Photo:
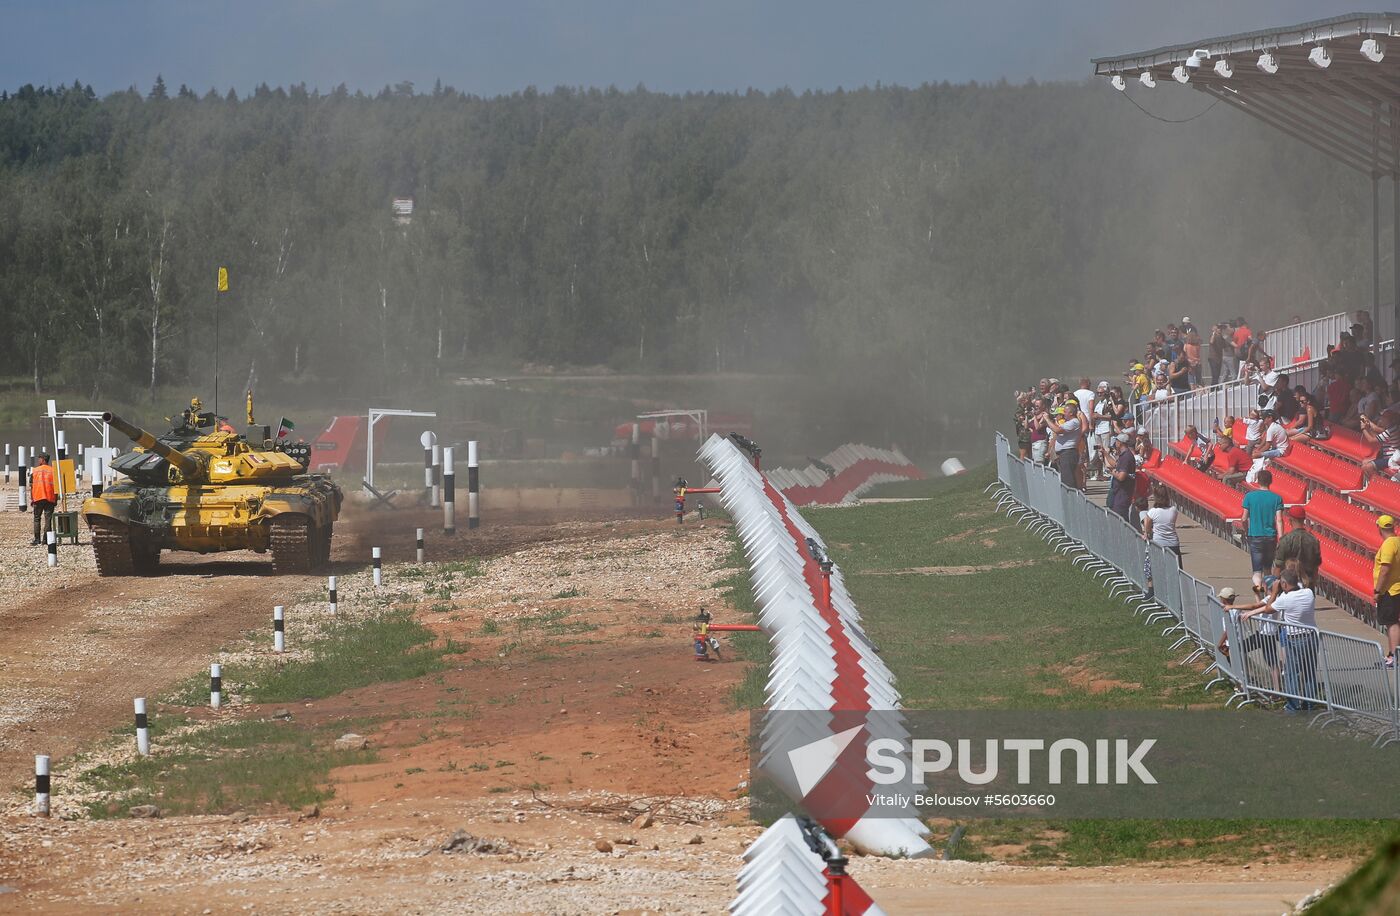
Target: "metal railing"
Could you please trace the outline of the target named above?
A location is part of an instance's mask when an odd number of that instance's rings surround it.
[[[1209,659],[1207,671],[1215,676],[1206,686],[1227,682],[1234,690],[1226,705],[1282,701],[1316,713],[1313,724],[1321,727],[1338,720],[1365,725],[1381,745],[1400,739],[1400,669],[1387,669],[1379,643],[1311,627],[1291,625],[1257,615],[1245,620],[1222,606],[1213,587],[1182,570],[1173,552],[1143,539],[1140,530],[1078,491],[1062,485],[1055,470],[1015,456],[1005,436],[996,434],[997,482],[991,486],[999,508],[1071,558],[1074,564],[1095,576],[1116,596],[1123,596],[1145,623],[1163,625],[1162,635],[1175,637],[1174,649],[1190,650],[1185,660]]]

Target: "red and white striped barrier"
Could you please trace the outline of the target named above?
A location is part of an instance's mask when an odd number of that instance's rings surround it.
[[[878,484],[909,479],[924,479],[924,473],[898,450],[886,450],[858,444],[846,444],[828,454],[820,461],[800,470],[777,468],[766,472],[768,479],[796,505],[828,505],[853,501]]]
[[[770,712],[761,731],[758,766],[791,796],[817,815],[826,829],[870,854],[913,856],[933,854],[924,837],[929,831],[911,806],[907,817],[864,817],[870,805],[852,806],[850,798],[863,798],[875,789],[866,774],[865,751],[876,723],[880,737],[905,737],[893,676],[860,626],[860,617],[837,566],[830,565],[829,602],[819,555],[825,556],[825,544],[792,503],[731,441],[714,435],[700,450],[700,458],[721,482],[721,500],[732,518],[747,556],[761,625],[774,649],[766,695]],[[805,781],[788,752],[826,740],[835,759]]]

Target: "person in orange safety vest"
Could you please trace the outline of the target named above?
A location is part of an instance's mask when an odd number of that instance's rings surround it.
[[[54,471],[49,462],[50,457],[47,452],[42,452],[37,456],[38,464],[29,473],[30,496],[33,512],[33,539],[30,545],[39,545],[45,542],[52,527],[53,513],[57,502]]]

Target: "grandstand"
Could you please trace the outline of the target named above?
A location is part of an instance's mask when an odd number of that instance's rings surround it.
[[[1400,297],[1387,304],[1381,299],[1380,198],[1382,180],[1389,177],[1394,203],[1394,288],[1400,291],[1400,47],[1386,48],[1400,28],[1400,15],[1357,13],[1295,25],[1213,38],[1093,60],[1094,70],[1120,92],[1149,93],[1158,83],[1183,85],[1256,118],[1368,177],[1372,191],[1372,310],[1376,323],[1375,355],[1382,368],[1393,349]],[[1275,460],[1276,488],[1287,504],[1305,506],[1307,526],[1322,540],[1324,558],[1320,591],[1365,623],[1374,624],[1370,555],[1380,543],[1375,518],[1381,513],[1400,516],[1400,485],[1378,474],[1367,477],[1361,467],[1377,450],[1352,431],[1334,425],[1329,440],[1295,439],[1288,454]],[[1171,443],[1168,454],[1148,474],[1173,491],[1182,509],[1209,531],[1232,541],[1239,520],[1241,492],[1184,462],[1193,444],[1184,436],[1188,425],[1205,431],[1227,416],[1242,417],[1256,401],[1260,389],[1254,380],[1237,380],[1176,396],[1148,408],[1143,421],[1154,442]],[[1268,332],[1278,369],[1311,391],[1318,384],[1320,367],[1349,321],[1345,311]],[[1211,552],[1211,543],[1198,543],[1194,554]],[[1238,555],[1223,561],[1239,566]]]

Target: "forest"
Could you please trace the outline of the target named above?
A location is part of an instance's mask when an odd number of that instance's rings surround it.
[[[3,91],[0,112],[0,375],[27,390],[135,398],[209,375],[217,324],[222,381],[230,392],[252,383],[365,396],[419,390],[456,375],[517,371],[526,364],[652,372],[800,374],[857,425],[874,413],[896,417],[918,442],[1004,419],[1011,390],[1044,373],[1115,370],[1152,328],[1189,313],[1200,323],[1241,313],[1259,326],[1371,304],[1370,181],[1275,133],[1184,89],[1127,99],[1100,83],[878,86],[851,91],[660,94],[635,90],[562,88],[489,98],[405,83],[374,93],[261,86],[250,95],[169,87],[159,77],[151,88],[99,96],[82,84]],[[413,198],[412,222],[395,221],[392,199]],[[228,268],[229,291],[216,294],[217,268]]]

